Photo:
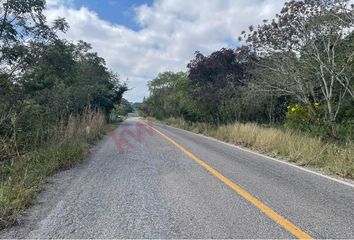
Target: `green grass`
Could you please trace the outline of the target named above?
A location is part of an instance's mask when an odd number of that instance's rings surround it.
[[[1,166],[0,206],[0,212],[1,218],[0,227],[5,227],[14,222],[19,214],[35,200],[36,193],[38,193],[42,188],[48,177],[61,170],[67,169],[73,166],[83,160],[87,153],[90,145],[84,139],[73,139],[45,149],[43,149],[29,153],[11,162],[5,164]]]
[[[0,229],[4,228],[16,222],[22,211],[35,202],[37,193],[41,191],[48,178],[59,171],[71,168],[85,159],[89,151],[91,144],[101,137],[105,130],[104,115],[99,112],[87,112],[80,116],[70,118],[67,126],[58,126],[55,131],[52,142],[48,146],[40,148],[17,157],[0,164]]]
[[[313,167],[322,171],[328,174],[336,175],[349,178],[354,178],[354,145],[350,143],[340,145],[326,142],[308,135],[293,131],[284,129],[268,128],[256,124],[248,123],[244,124],[240,123],[236,123],[225,125],[215,126],[205,123],[192,123],[179,119],[171,119],[163,121],[167,124],[194,132],[210,136],[223,141],[242,146],[258,151],[273,157],[278,157],[285,160],[296,163],[297,165]]]

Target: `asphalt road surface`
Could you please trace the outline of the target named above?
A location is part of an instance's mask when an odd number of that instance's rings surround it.
[[[0,237],[15,238],[199,238],[322,238],[354,238],[354,186],[313,173],[212,139],[156,123],[152,132],[147,132],[137,123],[142,121],[135,118],[126,120],[115,132],[115,137],[107,136],[96,146],[88,161],[73,169],[61,173],[54,177],[40,195],[37,204],[26,212],[18,225],[3,232]],[[130,147],[124,153],[120,153],[116,142],[125,148]],[[132,137],[132,133],[136,134],[141,133],[141,138],[137,135]],[[121,137],[123,133],[126,141]]]

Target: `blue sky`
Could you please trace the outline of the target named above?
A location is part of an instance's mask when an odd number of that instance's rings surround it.
[[[134,30],[139,30],[140,26],[136,22],[134,19],[134,8],[138,6],[143,4],[152,5],[153,0],[75,0],[72,4],[75,8],[86,7],[95,11],[100,17],[100,18],[108,21],[112,23],[119,24],[126,26]]]
[[[257,25],[264,19],[271,19],[281,8],[286,0],[47,0],[48,7],[45,13],[49,22],[59,17],[65,17],[71,27],[64,37],[74,42],[81,40],[91,43],[93,50],[105,59],[109,68],[120,75],[122,81],[126,81],[132,90],[126,93],[124,97],[130,101],[135,102],[142,101],[144,97],[148,95],[147,82],[156,77],[159,72],[168,71],[186,71],[186,65],[194,56],[194,51],[199,51],[206,55],[223,47],[229,47],[234,48],[240,44],[237,39],[242,30],[247,29],[249,25]]]

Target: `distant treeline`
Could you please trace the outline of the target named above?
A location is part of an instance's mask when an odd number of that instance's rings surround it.
[[[59,124],[65,126],[70,116],[78,116],[89,108],[98,109],[104,113],[107,119],[115,104],[119,104],[123,94],[128,88],[121,83],[118,76],[107,69],[104,59],[91,50],[90,44],[82,41],[74,44],[58,37],[58,33],[65,33],[69,26],[62,17],[48,25],[43,14],[45,6],[45,0],[8,0],[1,1],[0,10],[0,161],[8,160],[38,146],[45,144],[50,137],[51,129]]]
[[[243,46],[236,49],[222,49],[206,56],[199,52],[195,52],[195,58],[187,65],[188,73],[180,72],[176,73],[170,72],[161,73],[148,84],[150,95],[140,107],[140,113],[162,119],[171,117],[180,118],[194,122],[207,122],[215,124],[221,124],[233,122],[256,122],[270,124],[284,124],[289,127],[310,132],[323,138],[342,139],[354,139],[354,7],[347,1],[319,1],[305,0],[303,1],[291,1],[285,4],[280,13],[272,20],[264,20],[258,27],[250,26],[248,31],[243,31],[239,39]]]
[[[124,98],[123,98],[120,103],[116,105],[111,114],[111,120],[114,121],[122,120],[123,118],[129,114],[136,114],[137,116],[137,112],[140,105],[141,104],[137,102],[133,103],[130,102]]]

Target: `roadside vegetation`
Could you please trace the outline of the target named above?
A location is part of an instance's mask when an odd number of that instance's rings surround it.
[[[223,48],[206,56],[199,52],[195,52],[195,57],[187,66],[187,72],[162,72],[148,84],[150,96],[145,98],[139,109],[142,116],[151,116],[171,124],[274,155],[305,165],[323,169],[329,173],[353,178],[354,159],[353,154],[354,124],[354,7],[349,1],[289,1],[273,20],[265,20],[257,26],[250,26],[248,30],[242,32],[239,39],[240,47],[233,49]]]
[[[322,141],[307,134],[303,134],[290,129],[265,127],[254,123],[234,123],[217,126],[209,123],[187,122],[181,119],[170,118],[163,121],[166,124],[215,138],[223,141],[255,150],[266,155],[283,159],[301,166],[307,166],[318,169],[328,174],[332,174],[350,178],[354,178],[354,148],[353,144],[340,145]]]
[[[119,104],[115,105],[115,107],[112,111],[110,115],[110,118],[112,122],[120,121],[124,120],[128,115],[133,116],[137,116],[138,114],[138,108],[140,104],[141,103],[132,103],[127,100],[123,98]]]
[[[51,130],[52,134],[46,147],[42,147],[35,150],[30,151],[1,164],[0,201],[0,209],[1,223],[0,227],[4,227],[14,222],[20,213],[34,201],[36,195],[42,188],[48,177],[61,170],[65,170],[70,168],[83,160],[86,156],[92,143],[100,137],[104,130],[105,122],[104,114],[98,111],[88,110],[77,116],[71,116],[66,124],[60,124]]]
[[[65,33],[69,26],[62,17],[48,24],[43,14],[45,7],[45,0],[34,1],[30,0],[19,1],[15,0],[1,1],[0,10],[0,163],[0,229],[15,222],[19,213],[33,202],[38,191],[40,191],[47,178],[60,170],[67,169],[84,159],[89,150],[91,144],[101,136],[112,111],[121,101],[123,93],[128,89],[120,80],[119,76],[107,69],[104,59],[92,51],[90,44],[82,41],[72,43],[57,36]]]

